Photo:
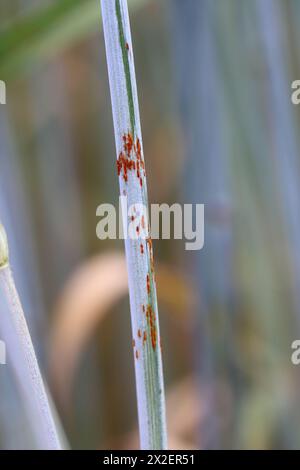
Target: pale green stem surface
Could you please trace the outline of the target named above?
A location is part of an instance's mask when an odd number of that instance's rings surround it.
[[[159,324],[151,239],[140,236],[135,240],[129,237],[125,240],[125,244],[129,283],[130,304],[136,379],[140,440],[141,448],[153,450],[167,448],[167,442],[164,389]],[[137,231],[144,225],[149,236],[148,219],[143,225],[139,210],[139,205],[148,206],[146,175],[143,169],[144,159],[133,54],[127,0],[102,0],[102,13],[114,124],[116,148],[118,163],[120,190],[121,195],[127,197],[127,209],[133,206],[137,209],[133,217],[139,221]],[[124,139],[133,143],[133,148],[126,153],[124,146]],[[125,231],[130,223],[130,218],[123,213],[123,223]],[[129,167],[125,172],[122,162]]]

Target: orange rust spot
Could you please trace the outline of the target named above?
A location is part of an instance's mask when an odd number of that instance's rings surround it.
[[[145,314],[145,307],[143,303],[142,308],[142,309]]]
[[[143,214],[141,220],[141,225],[144,230],[145,228],[145,219]]]
[[[144,345],[147,340],[147,333],[148,332],[144,331],[143,336],[143,343]]]
[[[121,151],[117,160],[117,164],[118,176],[122,173],[124,181],[127,182],[128,180],[128,172],[132,170],[135,170],[136,166],[136,165],[135,161],[131,158],[131,153],[134,146],[133,139],[132,135],[128,132],[127,134],[124,134],[122,138],[123,142],[123,151]]]
[[[120,152],[119,157],[117,160],[117,166],[118,176],[122,175],[125,182],[129,181],[128,180],[128,172],[134,169],[135,169],[135,162],[129,158],[128,159],[127,155],[122,152]]]
[[[151,339],[152,347],[155,351],[156,347],[156,329],[153,327],[152,326],[151,333]]]
[[[139,233],[140,231],[140,229],[138,225],[136,228],[136,232]]]
[[[151,237],[148,237],[146,241],[147,241],[149,247],[149,251],[152,252],[153,250],[153,246]]]
[[[149,236],[146,240],[146,242],[148,246],[150,259],[150,263],[151,271],[153,274],[154,276],[154,266],[153,249],[153,245],[151,237]]]
[[[137,361],[139,357],[139,352],[140,351],[136,350],[135,354]]]
[[[131,219],[131,221],[134,221],[135,218],[132,214]]]
[[[143,181],[141,173],[141,170],[143,170],[145,176],[146,174],[145,169],[145,165],[144,161],[142,157],[142,149],[140,141],[138,136],[135,143],[132,136],[132,135],[129,131],[122,136],[123,144],[123,149],[120,153],[117,162],[118,175],[120,176],[121,172],[124,180],[127,184],[128,178],[128,172],[134,170],[139,181],[141,186],[143,185]]]
[[[125,47],[128,52],[129,50],[129,46],[127,42],[126,41]]]
[[[133,348],[135,348],[135,340],[133,338],[132,343]]]
[[[136,143],[136,151],[137,155],[140,159],[141,161],[141,144],[139,139],[137,136]]]
[[[132,135],[129,131],[122,136],[123,144],[123,149],[120,153],[117,162],[118,175],[120,176],[121,172],[124,180],[126,183],[128,180],[128,172],[134,170],[139,181],[141,188],[143,183],[141,172],[142,169],[145,176],[145,166],[144,161],[142,157],[142,153],[141,144],[138,137],[135,143]]]
[[[134,145],[133,141],[133,137],[132,137],[131,133],[127,132],[129,133],[123,135],[123,147],[125,152],[128,158],[129,157],[132,151]]]
[[[139,328],[138,330],[138,337],[141,338],[142,336],[141,330]]]
[[[149,303],[147,307],[147,312],[146,316],[147,316],[148,323],[150,330],[151,341],[152,347],[155,351],[156,348],[157,342],[157,331],[156,326],[155,315],[153,311],[152,307]]]
[[[144,254],[144,248],[142,243],[140,246],[141,255],[142,254]]]
[[[147,280],[146,278],[147,286],[147,291],[149,295],[150,293],[150,289],[151,291],[150,286],[150,277],[148,273],[147,275]]]
[[[138,136],[134,145],[134,150],[136,155],[137,161],[139,164],[139,165],[144,171],[145,173],[145,165],[144,161],[142,157],[142,153],[141,144],[139,139]]]

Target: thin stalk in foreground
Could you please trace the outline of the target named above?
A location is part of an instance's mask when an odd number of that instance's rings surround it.
[[[1,301],[5,306],[10,316],[4,324],[7,337],[5,338],[8,348],[8,357],[12,364],[25,400],[25,405],[27,413],[33,428],[36,443],[40,449],[51,450],[58,450],[61,448],[48,400],[31,339],[21,304],[15,284],[9,262],[9,254],[6,234],[2,225],[0,223],[0,289]]]
[[[128,273],[130,302],[136,381],[140,438],[141,449],[167,449],[167,441],[163,376],[156,290],[154,273],[152,245],[148,223],[148,217],[141,215],[140,207],[148,207],[145,167],[141,131],[132,45],[128,11],[127,0],[102,0],[102,13],[114,124],[118,171],[121,195],[126,197],[127,208],[135,208],[128,216],[123,210],[123,225],[126,232],[130,222],[136,223],[137,238],[125,237],[125,247]]]

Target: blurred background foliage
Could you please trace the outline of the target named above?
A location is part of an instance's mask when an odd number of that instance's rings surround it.
[[[300,337],[300,238],[299,109],[291,104],[291,82],[299,78],[300,68],[299,35],[300,5],[298,0],[133,0],[129,1],[151,203],[205,203],[205,248],[199,252],[186,252],[182,241],[163,240],[154,242],[161,316],[170,444],[171,448],[297,448],[300,441],[299,373],[290,361],[292,341]],[[99,241],[96,237],[96,207],[103,202],[118,205],[118,184],[115,168],[115,150],[99,0],[0,0],[0,78],[7,84],[7,104],[0,107],[0,216],[9,234],[12,264],[34,343],[71,448],[132,448],[138,446],[135,393],[126,271],[122,241]],[[0,443],[2,448],[34,448],[30,435],[30,421],[26,417],[9,367],[9,349],[7,367],[0,366]]]

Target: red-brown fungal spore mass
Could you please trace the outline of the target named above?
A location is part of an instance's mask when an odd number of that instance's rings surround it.
[[[128,180],[128,172],[134,169],[135,169],[135,161],[130,159],[122,152],[121,152],[117,161],[117,163],[118,177],[122,173],[123,178],[126,183]]]
[[[153,246],[151,237],[148,237],[146,240],[146,241],[148,248],[149,255],[150,259],[150,266],[152,274],[154,275],[154,265],[153,250]]]
[[[147,305],[146,316],[147,320],[150,331],[150,334],[152,347],[155,351],[156,348],[157,342],[157,330],[156,323],[155,314],[151,305],[149,304]]]
[[[143,336],[143,344],[145,344],[147,340],[147,333],[148,332],[144,331]]]
[[[123,147],[124,151],[129,158],[132,151],[134,145],[133,138],[131,133],[128,133],[123,135]]]
[[[150,278],[149,274],[147,274],[146,282],[147,288],[147,292],[149,296],[151,291],[150,284]]]
[[[123,148],[118,157],[117,162],[117,169],[119,177],[122,173],[123,180],[127,183],[128,181],[128,174],[130,171],[134,171],[138,179],[141,187],[143,184],[142,171],[145,177],[145,166],[144,161],[142,156],[141,145],[138,137],[134,143],[133,135],[129,132],[124,134],[122,138],[123,142]]]

